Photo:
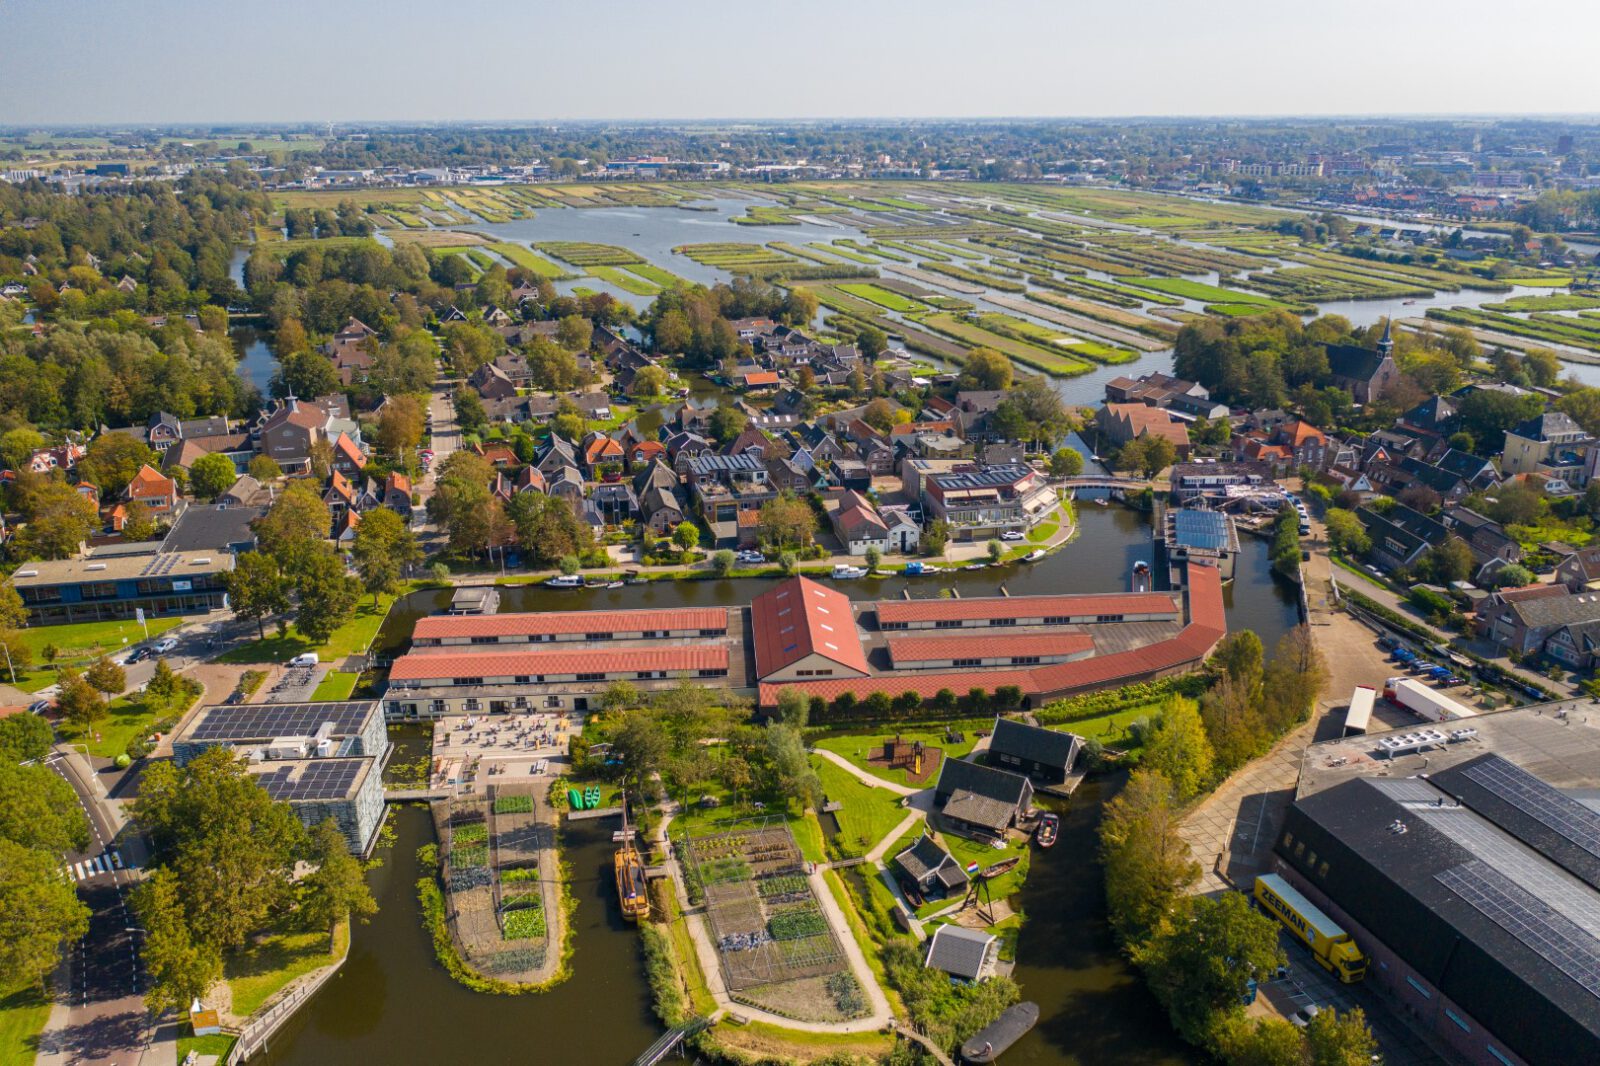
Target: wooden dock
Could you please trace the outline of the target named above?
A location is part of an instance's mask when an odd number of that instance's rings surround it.
[[[622,815],[622,807],[617,806],[602,808],[595,808],[578,811],[568,810],[567,817],[569,821],[581,821]]]

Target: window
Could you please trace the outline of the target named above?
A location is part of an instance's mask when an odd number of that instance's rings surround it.
[[[472,636],[470,642],[473,644],[495,644],[499,643],[499,636]]]
[[[1425,998],[1431,1000],[1433,994],[1427,988],[1410,975],[1407,975],[1405,979],[1407,983]]]
[[[1283,839],[1283,845],[1286,849],[1292,846],[1294,839],[1291,831],[1285,831]]]
[[[981,659],[977,658],[960,658],[953,660],[953,665],[957,667],[974,667],[981,665]]]
[[[1329,862],[1325,860],[1320,865],[1318,869],[1318,877],[1325,879],[1329,872],[1330,866]]]
[[[708,628],[699,630],[699,635],[703,637],[714,637],[721,636],[726,634],[726,629],[714,629]],[[664,631],[658,635],[665,636]]]
[[[1016,626],[1016,619],[1012,618],[990,618],[987,624],[990,626],[1001,627]]]
[[[552,695],[547,697],[545,701],[545,706],[548,708],[560,708],[562,705],[561,697]]]
[[[1070,616],[1055,615],[1057,616],[1045,616],[1043,620],[1043,624],[1051,625],[1068,624],[1070,621]]]
[[[1035,665],[1040,663],[1041,659],[1039,656],[1018,656],[1011,659],[1012,665]]]
[[[1485,1049],[1492,1057],[1505,1066],[1514,1066],[1510,1059],[1491,1044],[1486,1044]]]
[[[483,677],[460,677],[452,679],[452,684],[458,686],[481,686],[483,683]]]
[[[1303,855],[1305,848],[1305,844],[1303,840],[1295,846],[1294,856],[1298,859]]]
[[[530,683],[531,675],[516,675],[514,678],[514,683],[523,684]]]
[[[717,677],[726,676],[727,672],[725,669],[711,668],[706,669],[701,669],[697,672],[697,676],[702,677]]]
[[[1449,1008],[1445,1008],[1444,1012],[1447,1018],[1460,1028],[1464,1032],[1471,1032],[1471,1029],[1465,1021]]]
[[[956,628],[961,627],[962,623],[960,620],[948,619],[940,619],[935,622],[935,628],[943,629]]]
[[[590,682],[604,680],[605,676],[605,672],[585,672],[576,675],[576,680],[582,682]]]
[[[611,638],[611,634],[607,633],[585,633],[585,639],[592,642],[597,641],[603,641]]]
[[[481,701],[476,698],[469,698],[463,704],[464,710],[471,712],[481,710]]]
[[[1124,616],[1120,614],[1109,614],[1105,615],[1098,615],[1096,620],[1101,623],[1120,622],[1124,620]]]
[[[1307,860],[1307,867],[1313,869],[1317,866],[1317,854],[1314,850],[1309,853]]]

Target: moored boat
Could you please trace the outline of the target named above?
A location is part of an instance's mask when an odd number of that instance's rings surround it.
[[[643,860],[634,845],[627,817],[627,801],[625,791],[620,800],[622,811],[622,845],[614,856],[614,870],[621,912],[626,920],[637,922],[648,919],[650,910],[647,882]]]
[[[1134,562],[1130,578],[1130,587],[1133,592],[1145,592],[1150,591],[1152,587],[1150,565],[1143,560]]]
[[[1044,549],[1036,549],[1023,557],[1022,562],[1036,562],[1045,558],[1047,553]]]
[[[545,580],[544,586],[555,588],[578,588],[583,586],[584,582],[582,577],[578,575],[556,575]]]
[[[1059,817],[1053,813],[1045,813],[1041,817],[1035,832],[1035,840],[1040,848],[1050,848],[1056,843],[1059,829]]]
[[[997,1061],[999,1056],[1033,1028],[1039,1020],[1040,1010],[1037,1004],[1032,1002],[1022,1002],[1006,1009],[996,1021],[963,1043],[960,1049],[960,1057],[963,1062],[974,1064],[987,1064]]]
[[[857,567],[846,564],[836,564],[833,568],[832,575],[833,579],[855,579],[865,577],[868,573],[864,568]]]

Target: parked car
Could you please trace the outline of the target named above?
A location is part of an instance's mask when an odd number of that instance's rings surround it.
[[[151,649],[147,646],[141,646],[136,648],[128,654],[125,661],[126,665],[133,665],[138,663],[151,656]]]
[[[1295,1026],[1305,1029],[1310,1023],[1320,1012],[1321,1008],[1314,1004],[1308,1004],[1295,1012],[1290,1019]]]
[[[53,709],[55,705],[55,701],[51,699],[41,699],[31,704],[28,709],[30,713],[37,715],[43,714]]]
[[[177,638],[167,637],[158,641],[153,647],[154,654],[163,655],[173,650],[178,646]]]
[[[1003,541],[1020,541],[1024,539],[1025,535],[1023,532],[1015,530],[1007,530],[1000,534],[999,539]]]
[[[296,656],[289,660],[288,665],[293,667],[314,666],[320,662],[317,654],[313,652],[308,652]]]

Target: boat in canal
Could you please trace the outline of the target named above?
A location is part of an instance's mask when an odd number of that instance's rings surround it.
[[[555,575],[545,580],[543,584],[547,587],[554,588],[578,588],[583,587],[584,581],[580,575]]]
[[[1023,557],[1021,561],[1030,563],[1039,561],[1045,558],[1048,553],[1043,549],[1035,549],[1027,555]]]
[[[1001,1054],[1011,1047],[1037,1024],[1040,1014],[1038,1003],[1022,1002],[1006,1009],[996,1021],[963,1043],[960,1049],[960,1060],[965,1063],[976,1064],[986,1064],[996,1062]]]
[[[629,921],[638,922],[649,919],[650,907],[644,862],[634,844],[633,833],[628,824],[626,792],[620,798],[622,824],[621,845],[613,857],[614,872],[622,915]]]
[[[1132,568],[1130,579],[1131,592],[1148,592],[1152,589],[1151,574],[1151,568],[1147,562],[1141,560],[1135,562]]]
[[[1035,843],[1042,848],[1048,848],[1053,847],[1057,840],[1059,831],[1059,816],[1053,813],[1045,813],[1041,817],[1035,832]]]
[[[832,578],[840,580],[864,578],[867,574],[866,569],[846,564],[836,564],[832,571]]]

